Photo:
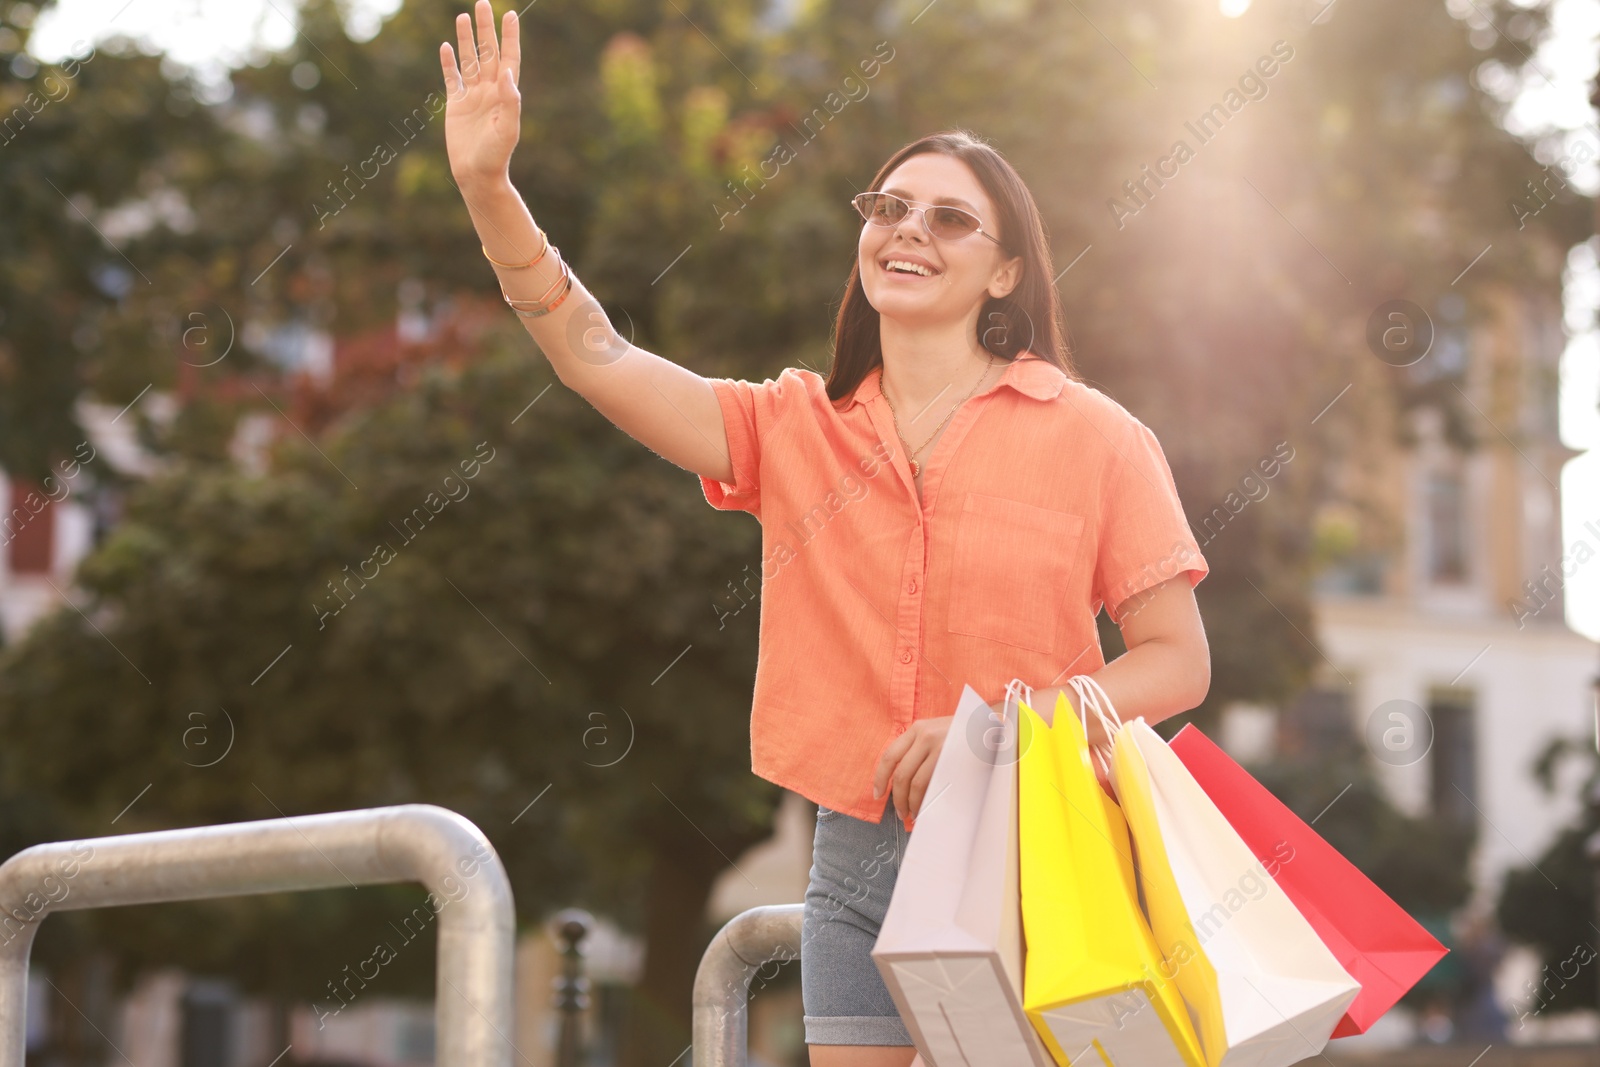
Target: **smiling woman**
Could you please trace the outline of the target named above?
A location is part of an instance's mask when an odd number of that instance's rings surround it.
[[[475,19],[457,17],[458,65],[449,42],[439,49],[449,100],[445,125],[451,168],[505,297],[563,382],[650,450],[696,474],[710,506],[754,514],[762,524],[763,560],[784,560],[762,574],[760,630],[751,722],[752,772],[819,805],[800,956],[805,1035],[814,1067],[905,1067],[914,1060],[911,1036],[870,955],[904,848],[964,685],[998,703],[1012,678],[1048,686],[1070,671],[1094,677],[1126,717],[1155,722],[1199,704],[1209,685],[1209,658],[1192,588],[1207,573],[1155,435],[1125,409],[1076,377],[1040,213],[1022,178],[995,148],[962,129],[928,135],[896,151],[852,204],[863,220],[835,331],[828,377],[794,366],[760,383],[705,376],[621,340],[508,181],[509,160],[520,134],[518,19],[508,11],[497,40],[490,3],[479,0]],[[1124,628],[1127,653],[1106,665],[1094,624],[1103,605]],[[877,456],[884,471],[871,492],[853,492],[877,467],[857,464]],[[795,529],[807,530],[804,551],[776,554]],[[1183,562],[1163,577],[1153,565],[1172,557]],[[1145,593],[1135,617],[1121,610]]]

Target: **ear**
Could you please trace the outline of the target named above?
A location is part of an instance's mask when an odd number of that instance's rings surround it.
[[[991,297],[998,299],[1006,296],[1019,284],[1022,274],[1023,257],[1018,256],[1003,262],[997,269],[987,289]]]

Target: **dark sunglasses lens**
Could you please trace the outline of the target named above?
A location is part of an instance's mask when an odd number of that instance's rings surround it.
[[[862,196],[859,200],[861,213],[870,221],[880,225],[891,225],[900,221],[906,213],[906,204],[889,194],[869,193]]]
[[[956,208],[938,207],[928,212],[928,222],[930,230],[936,236],[947,239],[963,237],[975,231],[978,227],[977,221],[970,215]]]

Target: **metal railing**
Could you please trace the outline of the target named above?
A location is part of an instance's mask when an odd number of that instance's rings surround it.
[[[0,1067],[24,1067],[28,961],[39,921],[56,911],[412,881],[425,885],[439,924],[436,996],[436,1062],[451,1067],[508,1067],[511,1063],[514,915],[512,892],[502,864],[482,831],[459,814],[431,805],[398,806],[43,844],[19,852],[0,866]]]
[[[768,962],[797,960],[801,949],[803,904],[759,906],[743,912],[727,922],[708,945],[697,970],[693,993],[692,1048],[693,1067],[745,1067],[748,1055],[748,987],[751,976]]]

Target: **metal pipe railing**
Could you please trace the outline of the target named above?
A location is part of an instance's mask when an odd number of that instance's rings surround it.
[[[803,904],[761,906],[746,910],[727,922],[708,945],[697,970],[693,993],[692,1046],[693,1067],[745,1067],[748,1055],[748,987],[751,976],[767,962],[797,960],[801,950]]]
[[[425,885],[439,926],[436,1014],[436,1062],[451,1067],[509,1067],[511,1059],[514,911],[512,893],[504,868],[484,834],[460,814],[430,804],[378,808],[44,844],[25,849],[0,865],[0,1067],[24,1067],[28,959],[40,920],[56,911],[412,881]]]

